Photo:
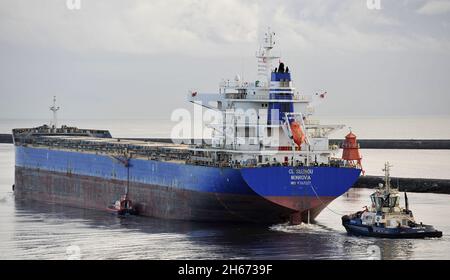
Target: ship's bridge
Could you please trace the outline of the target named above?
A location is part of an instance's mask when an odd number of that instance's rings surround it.
[[[335,152],[329,149],[328,134],[332,131],[342,127],[337,125],[328,125],[324,126],[317,123],[311,123],[310,117],[314,112],[314,96],[301,94],[294,87],[289,67],[278,56],[270,54],[274,46],[273,33],[267,32],[263,47],[256,53],[258,79],[253,82],[244,82],[238,74],[234,80],[223,80],[220,85],[218,94],[214,94],[191,92],[188,97],[189,101],[220,113],[222,119],[208,125],[212,130],[211,146],[196,147],[192,150],[204,153],[210,152],[213,154],[219,151],[231,154],[229,160],[241,162],[251,160],[262,164],[269,162],[300,162],[307,165],[312,161],[318,164],[330,162],[331,154]],[[272,61],[278,60],[277,66],[273,68]]]

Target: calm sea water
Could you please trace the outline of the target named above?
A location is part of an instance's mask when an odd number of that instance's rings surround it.
[[[450,259],[450,195],[409,193],[410,202],[417,220],[434,225],[445,233],[442,239],[410,240],[396,240],[352,237],[347,235],[340,223],[340,214],[357,211],[369,203],[368,196],[372,190],[363,189],[351,190],[346,194],[337,199],[318,216],[317,224],[292,226],[282,224],[269,227],[245,224],[218,224],[172,221],[142,217],[119,218],[103,212],[16,200],[11,190],[14,179],[14,149],[12,145],[0,144],[0,259],[380,259]]]

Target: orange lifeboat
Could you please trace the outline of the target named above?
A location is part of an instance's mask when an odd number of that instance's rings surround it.
[[[290,123],[290,126],[293,137],[294,142],[300,147],[303,142],[304,144],[305,139],[305,135],[300,126],[299,122],[295,121],[294,121]]]

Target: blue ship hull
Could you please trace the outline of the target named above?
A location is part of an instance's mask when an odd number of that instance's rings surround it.
[[[150,216],[163,218],[206,221],[248,221],[262,223],[272,223],[289,221],[296,223],[306,219],[306,212],[311,219],[317,216],[326,205],[349,189],[360,175],[360,169],[327,167],[291,167],[227,168],[210,167],[143,159],[130,159],[129,196],[137,206],[140,214]],[[127,182],[127,168],[119,161],[110,155],[32,147],[16,146],[16,167],[15,190],[17,197],[59,203],[71,206],[104,210],[111,202],[116,200],[124,193]]]

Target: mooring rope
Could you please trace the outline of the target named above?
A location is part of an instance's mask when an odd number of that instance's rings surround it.
[[[342,216],[347,214],[338,213],[340,212],[335,211],[329,207],[328,207],[318,195],[315,189],[312,184],[310,185],[314,193],[317,198],[321,203],[326,205],[325,207],[326,208],[330,211],[337,215]]]

